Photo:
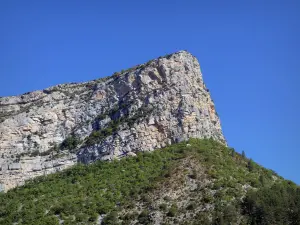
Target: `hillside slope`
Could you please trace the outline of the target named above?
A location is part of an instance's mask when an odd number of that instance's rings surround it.
[[[222,224],[300,224],[300,188],[290,181],[285,180],[272,171],[261,167],[251,160],[220,143],[211,139],[192,139],[151,152],[138,153],[136,157],[129,157],[109,162],[99,161],[89,165],[78,164],[62,172],[36,178],[25,185],[11,190],[6,193],[0,195],[0,224]]]

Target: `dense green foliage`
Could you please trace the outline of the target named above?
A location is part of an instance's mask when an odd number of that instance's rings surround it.
[[[50,175],[46,177],[40,177],[26,184],[25,186],[14,189],[0,196],[0,224],[10,224],[13,222],[18,222],[22,224],[35,224],[37,220],[41,224],[57,224],[58,218],[53,215],[58,215],[66,224],[70,224],[74,223],[73,218],[77,222],[82,222],[86,223],[95,221],[99,214],[104,214],[114,209],[118,205],[120,206],[129,200],[130,196],[137,194],[146,188],[150,188],[153,180],[163,174],[171,163],[181,156],[171,149],[168,151],[156,151],[152,153],[148,153],[140,154],[136,157],[127,158],[119,161],[107,162],[100,161],[94,164],[87,166],[81,164],[60,173]]]
[[[270,187],[264,187],[256,191],[252,191],[248,192],[245,199],[243,203],[244,214],[252,216],[248,219],[250,224],[300,224],[300,191],[299,187],[288,181],[283,181],[285,182],[277,183]]]
[[[60,144],[59,148],[62,150],[67,149],[69,150],[76,149],[76,147],[82,142],[79,139],[74,136],[70,136],[68,137]]]
[[[85,146],[90,146],[101,142],[102,140],[116,132],[118,129],[118,125],[119,127],[120,121],[118,120],[115,121],[113,120],[108,123],[107,127],[100,130],[94,130],[87,138],[85,142]]]
[[[102,224],[117,224],[122,220],[124,225],[133,220],[140,224],[147,224],[151,223],[150,213],[152,209],[148,208],[140,212],[127,214],[121,218],[118,213],[131,205],[134,205],[141,195],[144,202],[152,202],[145,193],[153,193],[154,189],[159,189],[162,182],[170,177],[174,168],[178,167],[185,158],[193,158],[205,168],[205,172],[211,181],[210,190],[198,190],[203,192],[202,203],[214,205],[210,212],[199,212],[190,223],[194,224],[234,224],[238,221],[242,224],[299,224],[300,190],[298,186],[277,176],[274,172],[263,168],[252,161],[219,143],[212,140],[203,140],[193,139],[189,141],[172,145],[160,150],[149,153],[138,153],[136,157],[130,157],[110,162],[99,161],[90,165],[77,165],[62,172],[46,176],[39,177],[22,186],[0,195],[0,224],[59,224],[59,220],[64,221],[64,224],[95,224],[99,216],[105,214]],[[169,207],[165,204],[160,204],[158,209],[166,214],[168,218],[174,218],[183,211],[174,201]],[[183,209],[192,213],[198,205],[192,202]],[[192,173],[188,176],[194,180],[198,179],[197,173]]]

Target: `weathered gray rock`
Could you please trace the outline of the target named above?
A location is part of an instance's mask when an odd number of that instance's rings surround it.
[[[20,170],[21,168],[21,164],[19,163],[13,163],[8,166],[9,168],[9,170]]]
[[[73,165],[78,161],[88,163],[98,160],[108,160],[134,154],[139,151],[151,151],[158,148],[193,137],[202,138],[212,138],[226,144],[221,128],[220,123],[208,90],[205,86],[197,59],[184,50],[170,55],[153,60],[110,77],[83,83],[76,83],[59,85],[40,91],[31,92],[20,96],[4,97],[0,98],[0,165],[2,169],[0,175],[0,186],[5,190],[22,184],[30,178],[55,172]],[[61,143],[69,137],[76,138],[79,143],[65,147]],[[97,137],[92,143],[91,138],[101,133],[101,138]]]

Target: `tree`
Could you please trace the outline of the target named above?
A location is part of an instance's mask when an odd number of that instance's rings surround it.
[[[252,159],[251,158],[248,162],[248,168],[251,173],[255,168],[255,165]]]
[[[264,186],[266,184],[266,180],[264,176],[260,175],[259,180],[262,186]]]
[[[233,158],[235,155],[235,149],[234,148],[230,148],[230,153]]]
[[[106,225],[113,224],[111,225],[116,224],[118,223],[118,215],[116,211],[113,211],[111,212],[103,219],[102,224]]]
[[[225,207],[224,212],[224,222],[227,224],[236,222],[237,215],[237,211],[235,207],[233,205],[229,205]]]
[[[246,158],[246,155],[243,149],[242,153],[242,157],[245,158]]]

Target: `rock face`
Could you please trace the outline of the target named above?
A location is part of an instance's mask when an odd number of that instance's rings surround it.
[[[139,151],[149,151],[193,137],[202,138],[212,138],[226,144],[215,108],[208,90],[205,86],[197,59],[184,50],[176,53],[150,61],[109,77],[83,83],[76,83],[59,85],[41,91],[37,91],[18,96],[0,98],[0,189],[5,190],[23,184],[25,180],[64,169],[78,162],[88,163],[98,160],[108,160],[134,154]]]

